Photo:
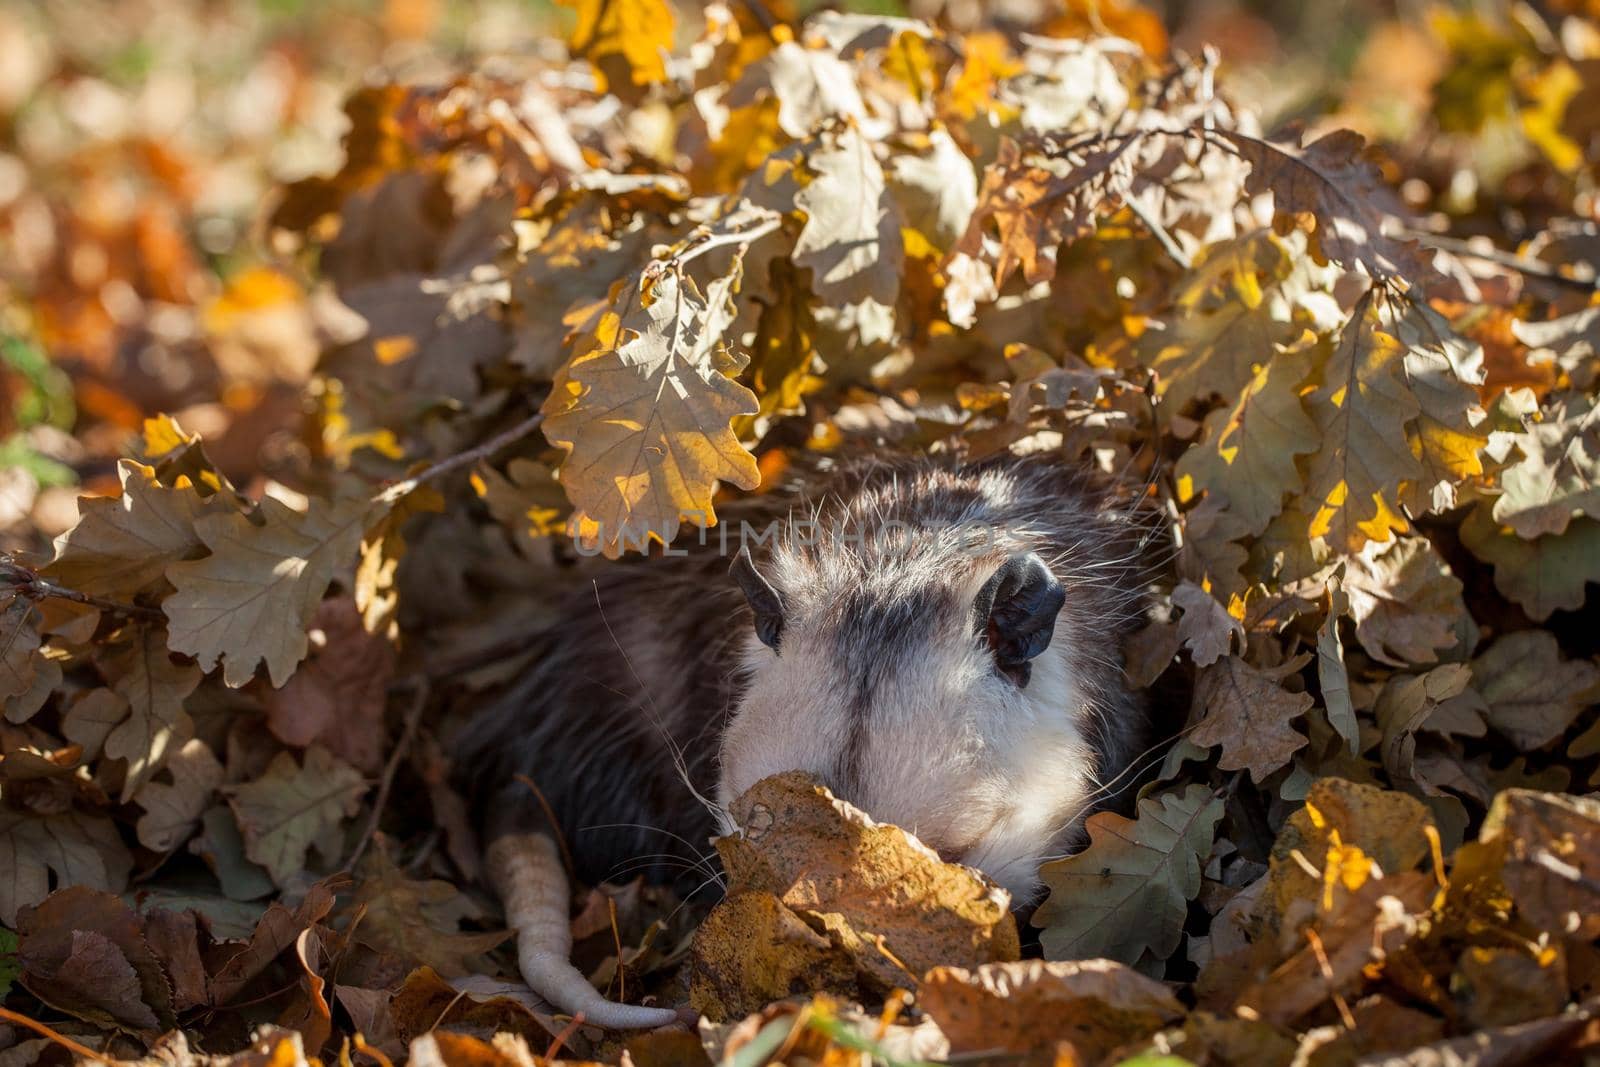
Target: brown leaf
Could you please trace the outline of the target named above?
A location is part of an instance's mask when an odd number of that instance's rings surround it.
[[[154,469],[132,460],[122,460],[117,467],[122,489],[120,498],[82,497],[79,502],[79,520],[73,528],[55,539],[55,557],[43,573],[67,586],[85,593],[127,600],[161,579],[167,566],[203,552],[205,546],[195,529],[196,520],[207,514],[220,514],[228,509],[220,496],[204,497],[189,483],[172,489],[161,485]]]
[[[1425,828],[1433,824],[1426,806],[1411,796],[1337,778],[1321,778],[1311,784],[1303,807],[1288,818],[1274,843],[1264,901],[1275,919],[1290,915],[1296,902],[1320,902],[1326,888],[1320,877],[1314,877],[1295,859],[1296,854],[1307,860],[1315,871],[1325,870],[1331,856],[1337,861],[1341,849],[1353,846],[1376,862],[1383,875],[1390,876],[1413,870],[1430,852]]]
[[[156,907],[145,914],[143,924],[143,936],[171,983],[173,1007],[178,1012],[212,1003],[208,978],[200,951],[200,932],[195,911],[174,911]]]
[[[887,989],[912,983],[931,966],[943,963],[970,966],[1016,958],[1020,947],[1005,893],[990,886],[972,869],[947,864],[900,828],[878,824],[803,775],[792,773],[765,778],[732,803],[730,810],[742,833],[715,840],[728,875],[728,892],[769,893],[854,955],[857,967]]]
[[[232,787],[229,800],[243,836],[246,856],[266,869],[277,884],[283,885],[304,869],[307,850],[324,832],[356,813],[368,785],[357,772],[319,747],[308,748],[302,765],[288,752],[279,752],[260,779]]]
[[[1348,996],[1361,985],[1368,964],[1379,964],[1397,952],[1418,934],[1417,916],[1424,912],[1437,886],[1430,875],[1409,871],[1365,883],[1358,891],[1341,899],[1332,912],[1318,920],[1315,943],[1308,942],[1265,977],[1238,992],[1234,1006],[1269,1022],[1288,1025],[1335,996]]]
[[[1367,543],[1357,555],[1348,558],[1345,587],[1356,622],[1356,636],[1367,653],[1380,662],[1399,667],[1436,663],[1439,651],[1458,645],[1464,635],[1475,632],[1462,597],[1462,585],[1426,537],[1400,537],[1389,543]]]
[[[303,513],[269,496],[261,502],[257,522],[234,513],[206,516],[196,521],[196,530],[212,554],[198,560],[170,565],[166,574],[178,591],[161,605],[169,621],[168,644],[172,649],[195,657],[204,672],[222,662],[227,685],[238,687],[252,679],[258,663],[265,661],[273,685],[282,686],[308,650],[307,629],[336,569],[354,558],[371,506],[364,496],[331,501],[312,500]]]
[[[352,598],[342,596],[321,601],[311,622],[312,652],[282,687],[268,692],[265,702],[268,728],[284,743],[302,748],[317,743],[365,773],[376,774],[382,767],[385,755],[383,722],[388,684],[395,671],[395,649],[385,637],[368,633]]]
[[[380,846],[366,852],[359,869],[355,906],[366,908],[358,933],[359,939],[410,964],[425,964],[446,979],[484,971],[483,955],[510,936],[506,931],[462,933],[457,922],[466,917],[481,918],[478,908],[455,886],[440,880],[414,880],[406,877]]]
[[[24,966],[23,984],[50,1005],[106,1028],[125,1026],[147,1031],[172,1024],[170,987],[158,960],[145,939],[138,918],[116,896],[75,885],[56,892],[36,907],[23,910],[18,917],[18,956]]]
[[[1539,928],[1577,940],[1600,937],[1600,801],[1587,797],[1569,797],[1512,788],[1497,795],[1480,833],[1480,842],[1504,848],[1505,860],[1501,876],[1520,913]]]
[[[1221,745],[1223,749],[1218,765],[1223,770],[1247,769],[1258,783],[1290,760],[1307,742],[1307,737],[1294,729],[1292,723],[1314,705],[1310,694],[1288,691],[1281,680],[1299,669],[1305,660],[1299,658],[1271,671],[1255,668],[1236,655],[1232,655],[1201,671],[1194,693],[1194,705],[1203,716],[1189,740],[1201,746]]]
[[[202,815],[211,806],[214,792],[223,783],[224,771],[209,747],[198,739],[190,739],[168,760],[166,768],[172,779],[171,784],[155,781],[147,782],[133,797],[133,802],[146,810],[135,825],[139,841],[145,847],[157,852],[170,852],[185,843],[199,825]]]
[[[1394,199],[1385,186],[1379,168],[1367,158],[1364,138],[1349,130],[1336,130],[1307,145],[1288,142],[1268,142],[1235,130],[1219,129],[1216,135],[1227,141],[1252,167],[1245,186],[1251,194],[1273,193],[1276,212],[1313,231],[1320,253],[1350,270],[1359,266],[1375,279],[1411,281],[1428,278],[1433,272],[1415,243],[1384,235],[1385,203]]]
[[[713,1021],[732,1021],[761,1010],[769,1003],[796,994],[831,992],[847,997],[855,995],[857,965],[850,953],[821,933],[814,931],[802,918],[768,892],[734,892],[716,906],[695,932],[690,987],[690,1006]]]
[[[165,764],[169,753],[186,743],[194,728],[183,704],[199,684],[203,673],[191,664],[175,664],[168,652],[166,639],[158,627],[142,626],[136,630],[130,644],[114,649],[101,664],[112,690],[127,703],[128,715],[103,739],[104,756],[127,761],[127,773],[121,798],[125,804]]]
[[[984,965],[974,971],[938,966],[927,975],[919,993],[918,1006],[932,1017],[950,1040],[952,1054],[1001,1052],[1020,1056],[1026,1064],[1060,1064],[1058,1045],[1069,1045],[1077,1062],[1098,1063],[1114,1049],[1147,1037],[1184,1014],[1182,1006],[1164,985],[1110,960],[1050,962],[1028,961]]]
[[[47,815],[37,815],[0,809],[0,873],[0,922],[13,927],[19,922],[19,909],[46,900],[52,871],[59,885],[120,893],[125,887],[133,861],[110,819],[75,812]]]
[[[1525,751],[1539,749],[1564,735],[1583,711],[1600,699],[1600,668],[1590,661],[1563,659],[1556,637],[1547,631],[1531,630],[1504,635],[1472,661],[1473,684],[1487,703],[1489,726]]]
[[[208,969],[212,975],[211,990],[213,1001],[218,1006],[230,1004],[249,988],[252,982],[266,971],[282,953],[294,944],[302,931],[326,918],[335,903],[333,893],[320,882],[310,889],[298,907],[292,910],[279,903],[270,905],[247,942],[218,945],[206,954]]]

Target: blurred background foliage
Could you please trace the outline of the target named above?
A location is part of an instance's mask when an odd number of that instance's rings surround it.
[[[513,69],[559,40],[574,11],[540,0],[35,0],[0,6],[0,550],[34,552],[73,521],[77,492],[115,492],[114,463],[147,415],[166,410],[206,438],[219,465],[247,490],[267,476],[290,480],[306,452],[301,419],[319,351],[336,325],[339,310],[316,276],[314,259],[266,228],[279,191],[295,181],[339,169],[347,94],[364,83],[428,81],[467,67]],[[1269,130],[1290,122],[1355,128],[1389,151],[1408,206],[1507,251],[1518,250],[1554,216],[1594,217],[1593,183],[1582,156],[1600,126],[1600,45],[1593,0],[1553,0],[1545,4],[1188,0],[1145,6],[1122,0],[875,0],[848,7],[938,20],[962,30],[984,19],[1014,29],[1105,31],[1136,39],[1153,54],[1218,49],[1224,90],[1261,115]],[[680,4],[679,33],[687,42],[699,31],[697,5]],[[1509,341],[1509,323],[1483,322],[1484,342]]]

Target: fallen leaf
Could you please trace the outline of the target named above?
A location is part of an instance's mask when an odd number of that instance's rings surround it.
[[[1200,746],[1223,746],[1218,765],[1222,770],[1247,770],[1258,783],[1290,760],[1307,742],[1307,737],[1293,728],[1293,723],[1315,704],[1309,694],[1287,690],[1281,681],[1304,665],[1300,658],[1273,670],[1257,669],[1235,654],[1202,669],[1194,689],[1194,707],[1203,715],[1188,739]]]
[[[1600,667],[1587,660],[1563,658],[1556,637],[1547,631],[1529,630],[1502,636],[1472,661],[1473,684],[1488,705],[1488,725],[1523,751],[1539,749],[1564,735],[1580,714],[1600,699]]]
[[[1092,959],[1073,962],[1027,961],[984,965],[973,971],[942,966],[928,973],[920,989],[918,1003],[949,1038],[953,1054],[999,1053],[1020,1056],[1023,1063],[1059,1064],[1058,1046],[1067,1045],[1078,1062],[1099,1063],[1115,1049],[1134,1043],[1183,1015],[1183,1008],[1166,986],[1113,961]]]
[[[365,773],[376,774],[382,767],[385,753],[383,724],[389,683],[395,671],[395,650],[386,636],[368,633],[353,598],[340,596],[320,602],[309,626],[315,640],[311,653],[283,686],[266,694],[267,727],[283,742],[301,748],[317,743]]]
[[[354,906],[366,908],[358,931],[361,940],[410,963],[425,964],[447,979],[481,972],[486,966],[483,955],[510,936],[507,931],[461,932],[457,924],[462,918],[481,918],[480,910],[451,883],[435,879],[421,880],[407,878],[380,846],[368,850],[357,872],[359,884]]]
[[[149,780],[133,794],[132,801],[146,810],[135,826],[140,844],[156,852],[171,852],[185,843],[199,825],[202,816],[212,803],[214,791],[223,783],[224,771],[209,747],[200,739],[190,739],[166,761],[165,768],[172,778],[171,784]]]
[[[204,672],[222,662],[226,684],[237,688],[247,683],[264,660],[274,687],[282,687],[308,650],[307,630],[336,569],[354,557],[372,505],[364,498],[342,498],[332,503],[313,498],[304,512],[298,511],[270,496],[261,501],[258,524],[241,514],[208,515],[197,520],[195,528],[211,554],[202,559],[169,565],[166,576],[178,590],[161,605],[169,621],[168,644],[172,649],[195,657]]]
[[[153,468],[126,458],[117,465],[123,492],[119,498],[80,497],[79,518],[75,526],[55,539],[55,557],[43,572],[51,578],[83,593],[128,600],[161,580],[168,565],[199,555],[206,548],[194,526],[203,515],[224,513],[221,497],[204,498],[186,482],[170,489],[160,483]]]
[[[889,193],[884,173],[867,138],[853,126],[822,135],[820,142],[806,157],[806,167],[814,176],[795,196],[795,204],[808,218],[794,245],[793,265],[812,270],[812,286],[820,302],[817,317],[841,326],[853,327],[865,345],[891,340],[895,332],[895,311],[904,265],[900,212]]]
[[[280,887],[304,870],[307,850],[323,833],[356,813],[368,785],[358,772],[315,745],[306,751],[303,765],[287,752],[280,752],[259,779],[229,788],[229,804],[238,820],[248,859],[263,866]]]
[[[810,927],[806,921],[769,892],[733,892],[714,908],[695,932],[690,988],[690,1006],[713,1021],[736,1020],[790,995],[832,992],[848,997],[855,994],[857,963],[846,949]]]
[[[672,269],[625,286],[620,310],[611,315],[604,337],[597,336],[560,371],[545,406],[544,435],[565,452],[560,481],[577,510],[569,529],[584,542],[616,555],[628,547],[642,548],[652,536],[670,541],[685,513],[696,513],[708,526],[716,521],[710,497],[718,479],[751,489],[761,480],[754,460],[728,429],[732,418],[759,410],[753,395],[727,375],[742,365],[723,349],[721,335],[729,320],[728,296],[738,277],[738,268],[702,298],[693,282]]]
[[[1090,841],[1087,848],[1071,857],[1044,864],[1039,874],[1050,893],[1032,917],[1047,955],[1054,958],[1106,957],[1132,965],[1148,953],[1164,960],[1179,944],[1188,903],[1200,890],[1201,866],[1210,853],[1216,827],[1223,814],[1223,801],[1204,785],[1190,785],[1181,792],[1166,792],[1140,799],[1135,821],[1106,811],[1093,815],[1085,822]]]
[[[73,812],[39,815],[0,809],[0,870],[10,873],[0,880],[0,922],[15,928],[21,908],[43,902],[49,891],[52,872],[57,884],[118,893],[124,889],[134,861],[109,818]]]
[[[728,893],[768,893],[851,955],[859,972],[874,979],[885,990],[911,983],[937,963],[971,966],[1017,958],[1020,946],[1006,895],[969,868],[943,863],[932,851],[899,828],[875,822],[803,775],[792,773],[764,778],[729,806],[740,832],[715,839],[728,876]]]

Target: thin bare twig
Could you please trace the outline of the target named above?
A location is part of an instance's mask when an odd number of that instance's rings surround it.
[[[78,1057],[99,1063],[116,1064],[123,1062],[107,1055],[97,1052],[37,1021],[0,1006],[0,1018],[22,1026],[63,1047]]]
[[[1586,292],[1600,291],[1600,279],[1577,277],[1561,273],[1555,266],[1511,252],[1494,248],[1485,249],[1468,240],[1406,227],[1402,232],[1406,236],[1438,249],[1458,256],[1495,264],[1544,281]]]
[[[1138,197],[1129,197],[1125,202],[1131,211],[1151,233],[1155,237],[1169,257],[1185,270],[1191,269],[1192,265],[1190,258],[1163,225],[1148,212],[1139,202]]]
[[[16,562],[11,557],[0,557],[0,581],[11,586],[19,595],[31,600],[62,599],[118,614],[145,619],[160,619],[164,617],[159,609],[124,603],[83,593],[58,584],[41,576],[31,568]]]
[[[343,870],[352,870],[375,836],[400,763],[410,748],[416,733],[430,693],[430,688],[426,676],[415,676],[413,702],[407,713],[402,730],[383,772],[371,814],[361,837],[349,858],[343,866]]]
[[[490,456],[502,448],[531,434],[543,421],[543,413],[536,413],[474,447],[446,458],[417,473],[386,488],[373,498],[374,504],[391,505],[421,485]]]

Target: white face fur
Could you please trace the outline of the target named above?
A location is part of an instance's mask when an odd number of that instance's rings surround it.
[[[972,603],[995,566],[987,563],[967,574],[823,575],[779,554],[771,575],[786,604],[780,647],[776,652],[752,635],[745,650],[746,689],[723,735],[717,802],[723,806],[763,777],[789,770],[807,771],[875,819],[908,829],[946,858],[980,869],[1024,904],[1036,898],[1038,864],[1072,840],[1095,780],[1094,754],[1080,727],[1086,703],[1065,645],[1071,627],[1057,623],[1050,645],[1033,660],[1026,686],[996,669],[995,655],[974,628]],[[936,604],[896,605],[897,589],[937,587],[946,584]],[[841,619],[855,610],[853,634],[879,635],[878,648],[856,648],[841,636]],[[854,607],[841,609],[840,589]]]

